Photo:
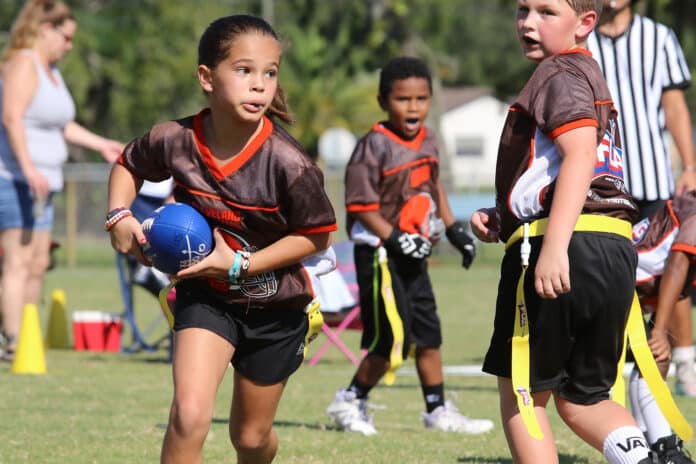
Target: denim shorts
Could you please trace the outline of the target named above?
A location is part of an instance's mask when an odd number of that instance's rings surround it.
[[[54,216],[53,197],[53,192],[48,195],[43,208],[34,208],[34,202],[28,184],[24,182],[0,177],[0,230],[16,228],[39,230],[51,230]]]

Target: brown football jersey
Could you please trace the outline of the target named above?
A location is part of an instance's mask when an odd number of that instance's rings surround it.
[[[212,227],[220,227],[227,242],[234,249],[241,249],[253,252],[267,246],[292,233],[307,234],[335,231],[337,227],[333,208],[323,186],[323,174],[301,147],[287,132],[264,116],[262,129],[241,153],[224,165],[218,164],[205,141],[202,120],[208,109],[196,115],[156,125],[146,134],[128,144],[119,162],[139,178],[157,182],[172,176],[175,182],[174,195],[176,201],[189,204],[204,215]],[[295,309],[303,307],[314,297],[310,280],[302,266],[298,264],[247,278],[241,282],[239,288],[231,289],[229,283],[210,279],[194,279],[191,284],[216,291],[209,293],[224,301],[254,307]]]
[[[439,152],[435,134],[423,127],[413,140],[404,140],[381,123],[376,123],[368,133],[360,139],[346,167],[345,180],[345,200],[347,215],[347,230],[350,237],[356,220],[352,213],[363,211],[378,211],[391,225],[399,227],[404,206],[416,195],[427,194],[435,204],[435,208],[439,211],[439,197],[437,187],[437,182],[439,175]]]
[[[636,279],[638,295],[645,310],[653,310],[656,306],[660,283],[669,254],[673,250],[684,252],[690,257],[690,266],[681,293],[682,298],[690,295],[696,273],[696,191],[692,191],[668,201],[666,205],[658,210],[651,217],[646,218],[634,225],[633,230],[633,238],[639,258]]]
[[[597,156],[593,178],[581,213],[606,215],[632,221],[638,211],[624,185],[622,154],[617,123],[617,114],[604,78],[597,64],[586,50],[578,49],[550,57],[539,64],[528,82],[511,106],[501,135],[496,170],[496,204],[501,217],[501,239],[505,241],[521,223],[548,216],[553,198],[555,185],[562,159],[553,139],[575,128],[588,126],[596,128]]]

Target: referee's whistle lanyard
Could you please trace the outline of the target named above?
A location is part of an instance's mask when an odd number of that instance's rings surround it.
[[[531,252],[530,237],[544,236],[549,218],[543,218],[520,226],[511,236],[506,243],[506,250],[518,241],[522,240],[520,247],[521,273],[517,284],[515,318],[512,341],[511,380],[519,411],[528,433],[535,439],[543,440],[543,435],[534,410],[534,403],[530,386],[530,356],[529,335],[531,329],[525,300],[524,283]],[[641,311],[637,296],[635,292],[630,310],[624,336],[623,350],[617,368],[617,376],[612,392],[612,399],[620,404],[625,406],[625,383],[623,375],[627,340],[629,341],[637,364],[660,409],[675,432],[686,442],[692,438],[692,429],[677,407],[666,384],[660,374],[647,342]],[[574,231],[589,231],[612,233],[631,239],[631,224],[626,221],[606,216],[584,214],[579,216]]]

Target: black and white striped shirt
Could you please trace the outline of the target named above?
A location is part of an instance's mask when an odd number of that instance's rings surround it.
[[[638,200],[669,199],[675,191],[667,140],[665,116],[661,103],[661,97],[664,90],[689,87],[691,77],[682,50],[674,33],[670,28],[645,17],[634,15],[628,29],[620,36],[613,38],[602,34],[596,30],[588,37],[587,46],[599,64],[606,79],[615,104],[620,116],[619,121],[622,144],[624,150],[625,180],[633,196]]]

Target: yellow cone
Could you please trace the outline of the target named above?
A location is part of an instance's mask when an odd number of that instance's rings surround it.
[[[52,292],[52,302],[46,335],[46,348],[51,348],[66,349],[71,347],[68,334],[68,328],[66,314],[66,299],[64,291],[60,289],[57,289]]]
[[[46,365],[37,306],[33,304],[27,304],[24,308],[20,333],[17,347],[11,371],[16,374],[46,374]]]

